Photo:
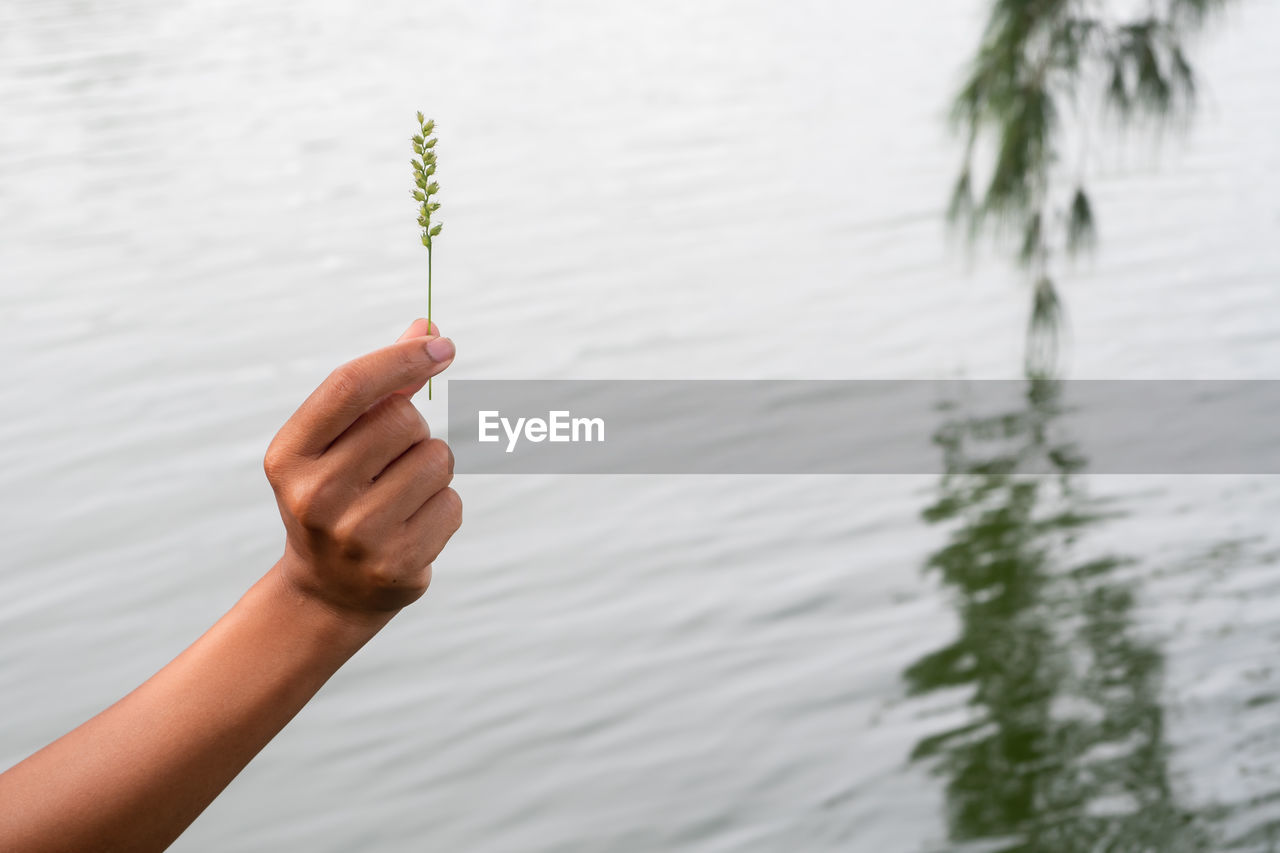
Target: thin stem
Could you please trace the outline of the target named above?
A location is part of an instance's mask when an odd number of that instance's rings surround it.
[[[432,286],[432,250],[429,245],[428,252],[428,332],[430,334],[431,322]],[[432,400],[432,379],[428,380],[428,399]]]

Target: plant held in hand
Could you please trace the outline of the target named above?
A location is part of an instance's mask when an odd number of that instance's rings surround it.
[[[439,192],[439,185],[433,178],[437,162],[435,150],[437,140],[433,134],[435,126],[434,120],[426,120],[420,111],[415,114],[420,131],[411,138],[415,157],[411,160],[415,186],[411,196],[419,203],[418,225],[422,228],[421,241],[428,254],[428,280],[427,311],[428,329],[431,322],[432,281],[432,257],[433,239],[442,231],[442,222],[432,222],[432,215],[441,206],[432,198]],[[432,386],[428,381],[428,399],[432,399]]]

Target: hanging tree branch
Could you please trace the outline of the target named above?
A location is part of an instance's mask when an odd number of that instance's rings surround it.
[[[1198,85],[1185,51],[1186,38],[1230,0],[1150,0],[1139,14],[1125,16],[1111,11],[1106,0],[994,0],[982,38],[952,104],[952,127],[966,140],[964,158],[948,207],[948,219],[973,241],[984,235],[1015,248],[1014,256],[1033,284],[1033,303],[1027,334],[1026,369],[1031,376],[1053,373],[1062,314],[1051,264],[1058,255],[1072,258],[1091,250],[1096,244],[1095,210],[1084,182],[1085,143],[1074,169],[1064,166],[1064,135],[1073,131],[1086,138],[1091,126],[1110,112],[1122,126],[1146,125],[1157,128],[1191,117]],[[976,173],[985,177],[978,187]]]

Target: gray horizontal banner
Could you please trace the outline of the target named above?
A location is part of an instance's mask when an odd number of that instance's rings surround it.
[[[814,381],[684,380],[461,380],[449,382],[449,436],[459,474],[930,474],[963,470],[1045,473],[1080,470],[1094,473],[1175,474],[1279,473],[1280,381],[932,381],[898,380]]]

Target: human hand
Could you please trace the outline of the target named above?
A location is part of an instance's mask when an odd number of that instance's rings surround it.
[[[300,591],[346,616],[388,616],[422,596],[431,581],[432,562],[461,523],[461,499],[451,487],[454,456],[444,441],[430,438],[429,427],[409,398],[433,376],[447,368],[454,356],[454,344],[420,318],[393,344],[341,365],[308,397],[272,440],[264,458],[264,470],[274,491],[286,529],[286,552],[280,567],[286,579]]]

